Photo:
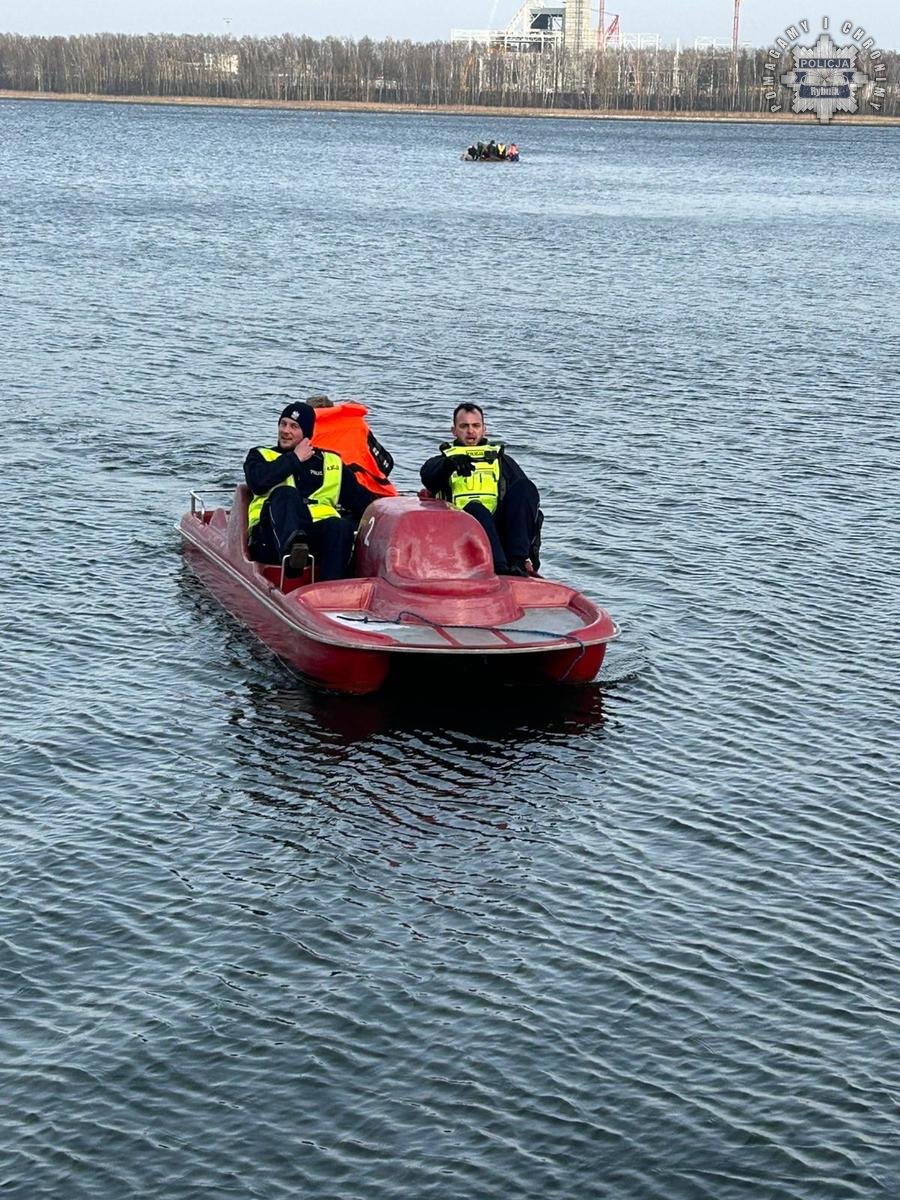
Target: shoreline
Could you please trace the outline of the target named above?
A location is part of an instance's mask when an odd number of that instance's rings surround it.
[[[0,89],[0,100],[68,102],[235,108],[340,113],[494,117],[499,119],[562,118],[589,120],[650,120],[703,123],[778,124],[787,122],[818,125],[815,113],[744,113],[689,111],[601,110],[442,105],[420,105],[407,103],[350,101],[300,101],[211,97],[115,96],[91,93],[22,92]],[[836,114],[831,124],[891,126],[900,124],[900,116],[860,114]]]

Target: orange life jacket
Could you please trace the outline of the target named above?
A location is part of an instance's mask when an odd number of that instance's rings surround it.
[[[330,407],[316,409],[316,418],[312,441],[314,447],[333,451],[339,454],[345,465],[353,471],[359,483],[374,494],[382,496],[398,496],[396,488],[383,472],[372,452],[371,445],[372,435],[365,418],[368,411],[364,405],[353,401],[346,401]]]

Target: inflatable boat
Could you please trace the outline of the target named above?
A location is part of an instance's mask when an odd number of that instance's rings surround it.
[[[460,156],[460,160],[466,162],[493,163],[507,163],[512,164],[517,163],[521,160],[518,154],[514,157],[506,157],[493,156],[489,157],[483,156],[472,156],[467,152],[463,152]]]
[[[381,689],[397,664],[409,659],[433,663],[435,673],[452,662],[483,673],[492,682],[520,684],[580,684],[595,678],[609,642],[619,634],[609,613],[570,587],[538,577],[497,576],[494,572],[489,542],[480,525],[467,514],[441,501],[402,497],[374,499],[360,522],[354,553],[352,579],[316,582],[314,561],[296,578],[289,577],[287,558],[279,565],[263,565],[249,559],[247,541],[248,488],[237,486],[230,507],[208,507],[199,493],[191,493],[191,507],[179,523],[185,555],[190,566],[220,603],[284,661],[318,686],[339,692],[365,694]]]

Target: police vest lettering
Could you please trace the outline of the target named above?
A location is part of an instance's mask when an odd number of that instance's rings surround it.
[[[494,513],[498,505],[500,470],[500,458],[503,448],[501,444],[487,444],[478,446],[454,446],[442,447],[442,453],[449,458],[468,458],[473,466],[469,475],[461,475],[455,470],[449,480],[450,499],[454,506],[461,508],[474,501],[481,503],[489,512]]]
[[[323,484],[306,499],[312,519],[316,521],[340,515],[336,507],[341,488],[342,462],[338,454],[322,450],[323,468]],[[252,529],[259,521],[265,502],[275,488],[268,492],[251,497],[248,509],[248,529]],[[282,452],[268,447],[259,447],[258,452],[268,461],[273,461],[279,458]],[[294,476],[290,475],[277,486],[296,486]]]

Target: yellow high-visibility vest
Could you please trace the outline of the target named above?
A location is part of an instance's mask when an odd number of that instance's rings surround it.
[[[340,492],[343,466],[339,455],[330,451],[322,451],[323,463],[323,484],[313,493],[306,500],[313,521],[339,516],[337,503]],[[248,532],[259,522],[264,504],[275,488],[267,492],[252,496],[248,508]],[[258,451],[266,460],[271,462],[280,457],[283,452],[269,447],[259,447]],[[293,474],[275,486],[296,486]]]
[[[470,475],[462,476],[455,472],[450,476],[449,487],[452,504],[461,509],[473,501],[478,501],[493,514],[497,509],[499,494],[501,444],[486,444],[478,446],[451,446],[441,449],[447,458],[466,457],[472,461],[473,469]]]

